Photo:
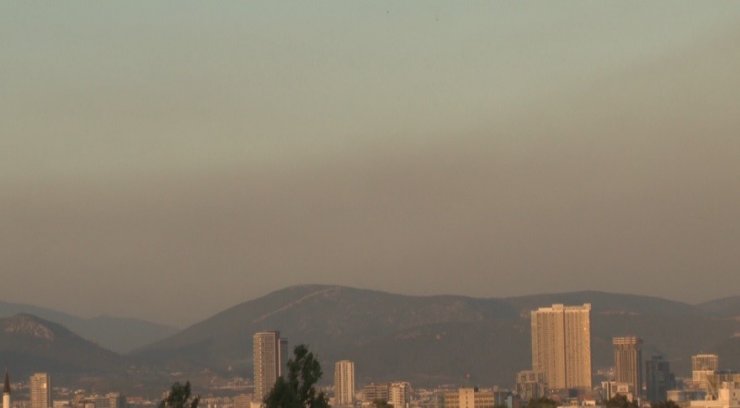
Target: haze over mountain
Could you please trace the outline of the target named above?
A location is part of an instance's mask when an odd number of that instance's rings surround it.
[[[733,295],[740,285],[740,136],[740,1],[708,2],[691,0],[534,2],[419,0],[301,2],[290,6],[278,1],[211,2],[89,1],[70,0],[62,2],[0,1],[0,186],[0,272],[4,300],[42,305],[86,316],[89,311],[187,326],[238,302],[293,284],[309,282],[340,284],[423,295],[438,293],[484,296],[592,289],[645,294],[693,303]]]
[[[83,378],[97,377],[101,379],[120,376],[125,370],[124,359],[114,352],[104,349],[90,341],[84,339],[60,325],[29,314],[20,314],[0,319],[0,360],[7,369],[20,379],[34,372],[49,372],[63,380],[78,382]]]
[[[106,316],[99,316],[91,318],[82,318],[54,310],[30,305],[4,302],[0,301],[0,318],[12,316],[18,314],[30,314],[61,325],[86,339],[94,342],[102,347],[118,353],[125,353],[169,336],[177,332],[176,328],[162,324],[154,323],[139,319],[125,318]]]
[[[594,369],[608,367],[613,364],[611,337],[632,334],[641,336],[645,341],[645,356],[658,352],[665,354],[678,374],[687,374],[691,355],[703,351],[721,351],[721,366],[740,368],[740,355],[727,351],[738,343],[732,338],[740,331],[740,321],[688,304],[652,297],[591,291],[506,298],[475,298],[460,296],[409,296],[337,286],[306,285],[291,287],[236,305],[173,336],[134,352],[134,357],[173,369],[186,370],[207,367],[217,372],[251,375],[251,336],[255,331],[278,328],[292,343],[307,343],[318,353],[324,367],[330,367],[335,360],[346,358],[356,361],[358,381],[407,379],[419,384],[462,383],[489,384],[510,385],[516,371],[528,368],[530,364],[529,311],[536,307],[559,303],[573,304],[592,303],[592,342]],[[687,327],[702,336],[686,336]]]

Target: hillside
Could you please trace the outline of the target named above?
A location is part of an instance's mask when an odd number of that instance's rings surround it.
[[[721,317],[734,318],[740,318],[740,296],[733,296],[706,302],[696,306],[705,312],[714,314]]]
[[[20,314],[12,317],[0,319],[0,359],[9,371],[20,377],[24,377],[35,371],[46,371],[59,378],[86,376],[97,376],[106,377],[120,374],[125,366],[123,360],[120,356],[76,335],[62,326],[28,314]]]
[[[29,305],[14,303],[0,302],[0,318],[13,316],[17,314],[30,314],[61,325],[65,327],[84,338],[96,343],[102,347],[120,353],[126,353],[132,350],[165,338],[174,334],[178,331],[173,327],[136,319],[102,316],[87,319],[50,309]]]
[[[510,385],[516,371],[527,368],[530,364],[529,309],[554,303],[578,304],[588,302],[593,304],[592,330],[594,368],[612,366],[611,336],[637,334],[644,338],[646,353],[661,352],[668,356],[678,374],[687,374],[690,354],[723,346],[739,327],[737,321],[717,318],[698,307],[657,298],[599,292],[580,292],[505,298],[482,299],[458,296],[408,296],[336,286],[308,285],[287,288],[230,308],[173,336],[137,351],[133,357],[177,369],[191,369],[206,367],[225,374],[230,368],[243,375],[251,375],[251,335],[258,330],[279,329],[291,344],[306,343],[316,350],[327,368],[337,359],[348,358],[356,361],[358,382],[404,378],[420,384],[463,383],[469,377],[472,383]],[[729,355],[722,364],[740,367],[738,356]],[[703,336],[687,336],[688,328]]]

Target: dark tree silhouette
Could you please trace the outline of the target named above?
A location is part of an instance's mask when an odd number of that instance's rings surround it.
[[[374,399],[372,403],[375,408],[391,408],[394,406],[390,404],[389,404],[387,400],[381,399]]]
[[[288,361],[288,370],[287,377],[280,377],[264,401],[267,408],[329,408],[328,399],[323,392],[317,392],[315,385],[322,376],[322,371],[318,361],[305,345],[299,345],[294,348],[293,358]]]
[[[532,399],[527,403],[527,408],[558,408],[558,403],[550,398],[542,397],[538,399]]]
[[[618,394],[613,397],[606,402],[606,408],[639,408],[637,403],[634,401],[629,401],[626,396]]]
[[[679,408],[679,405],[675,402],[671,400],[667,400],[669,401],[660,401],[651,403],[651,408]]]
[[[197,408],[199,403],[199,396],[191,397],[191,386],[189,381],[183,385],[176,381],[172,386],[166,398],[159,403],[158,408]]]

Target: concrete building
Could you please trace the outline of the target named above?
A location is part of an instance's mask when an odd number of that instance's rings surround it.
[[[718,386],[717,399],[692,400],[690,403],[690,408],[740,408],[740,384],[732,382],[723,382],[719,388]]]
[[[288,358],[287,353],[287,339],[281,339],[279,331],[266,331],[253,334],[253,341],[254,383],[254,396],[255,402],[260,403],[266,398],[277,380],[278,377],[282,376]]]
[[[526,401],[533,399],[538,399],[546,395],[547,388],[544,373],[532,370],[525,370],[517,373],[516,382],[516,390],[521,400]]]
[[[544,373],[546,383],[550,389],[591,389],[592,384],[591,365],[590,320],[591,304],[586,304],[579,306],[565,306],[561,304],[555,304],[550,307],[544,307],[531,312],[532,360],[532,370]]]
[[[618,395],[625,396],[629,400],[635,400],[636,398],[634,389],[632,384],[625,383],[614,381],[605,381],[601,383],[602,393],[602,398],[607,401],[613,398]]]
[[[612,342],[614,347],[615,381],[619,383],[629,384],[634,398],[640,398],[642,389],[642,339],[634,336],[628,336],[624,337],[613,337]]]
[[[354,362],[347,360],[342,360],[335,363],[334,378],[334,390],[335,396],[334,401],[336,406],[350,406],[354,404],[355,392],[355,371]]]
[[[408,408],[411,400],[411,385],[407,382],[393,382],[389,384],[388,391],[389,395],[388,402],[395,408]]]
[[[670,372],[670,363],[659,355],[654,355],[646,363],[645,375],[646,391],[647,400],[652,402],[667,401],[667,391],[676,388],[675,376]]]
[[[52,390],[51,379],[48,373],[35,373],[30,378],[29,385],[30,383],[30,408],[51,408],[53,404],[52,401],[51,388]]]
[[[495,404],[494,396],[492,391],[483,391],[473,388],[461,388],[457,390],[445,391],[443,395],[442,402],[443,408],[494,408]]]
[[[717,373],[719,369],[719,359],[717,354],[698,354],[693,356],[692,357],[692,384],[694,387],[705,391],[712,396],[716,396],[719,384]]]
[[[362,399],[364,402],[371,403],[376,400],[385,401],[389,401],[389,383],[371,383],[364,386],[362,392]]]
[[[11,408],[11,392],[9,376],[7,371],[6,371],[4,379],[3,395],[2,399],[3,403],[3,408]]]

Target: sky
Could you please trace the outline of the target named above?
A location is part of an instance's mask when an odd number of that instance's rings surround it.
[[[492,297],[589,289],[652,295],[691,303],[740,293],[740,3],[681,1],[527,2],[451,1],[189,2],[2,2],[0,13],[0,300],[50,307],[84,316],[111,315],[136,317],[184,326],[238,303],[293,284],[329,283],[411,294],[457,294]]]

